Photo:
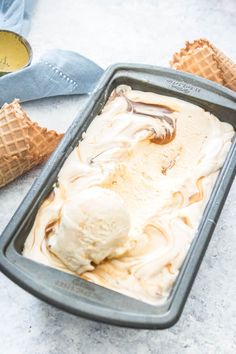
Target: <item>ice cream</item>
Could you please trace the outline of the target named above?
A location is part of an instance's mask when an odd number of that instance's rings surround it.
[[[230,148],[234,131],[231,124],[220,122],[216,117],[197,106],[178,99],[153,93],[134,90],[127,86],[121,85],[114,90],[102,111],[93,121],[83,136],[82,140],[69,156],[59,174],[57,184],[38,212],[32,229],[25,243],[23,255],[34,260],[67,272],[79,275],[87,280],[151,304],[159,304],[168,297],[196,231],[220,169]]]
[[[48,236],[47,244],[51,252],[58,256],[68,268],[79,274],[94,269],[94,264],[99,264],[106,258],[110,258],[119,256],[128,250],[129,215],[125,207],[122,199],[113,191],[98,187],[91,187],[79,193],[65,202],[61,210],[59,218],[56,223],[51,224],[47,230]]]

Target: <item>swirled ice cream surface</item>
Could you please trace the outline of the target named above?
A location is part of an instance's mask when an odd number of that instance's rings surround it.
[[[114,90],[102,111],[92,122],[80,142],[67,159],[58,175],[58,182],[51,193],[39,209],[33,226],[24,246],[23,255],[31,259],[57,269],[77,275],[87,280],[137,299],[154,305],[162,303],[168,297],[190,245],[195,235],[202,215],[221,167],[229,150],[234,132],[232,125],[220,121],[213,115],[199,107],[182,100],[153,93],[134,90],[122,84]]]

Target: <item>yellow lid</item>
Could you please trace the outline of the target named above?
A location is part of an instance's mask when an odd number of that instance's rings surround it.
[[[4,30],[0,30],[0,76],[8,73],[16,71],[25,67],[30,64],[32,55],[32,51],[30,46],[28,42],[20,35],[11,31]]]

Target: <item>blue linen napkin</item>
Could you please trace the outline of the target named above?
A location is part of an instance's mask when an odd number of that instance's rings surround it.
[[[30,20],[32,13],[37,1],[35,0],[0,0],[0,29],[5,29],[10,30],[23,35],[26,36],[29,31],[30,25]]]
[[[90,60],[74,52],[57,49],[49,51],[42,57],[40,61],[24,69],[14,73],[8,74],[0,78],[0,106],[7,102],[11,102],[14,98],[18,98],[23,102],[52,96],[65,95],[86,94],[91,92],[104,71],[96,64]]]
[[[70,51],[55,49],[46,53],[37,63],[33,64],[26,68],[10,74],[0,77],[0,106],[7,102],[11,102],[14,98],[18,98],[23,102],[48,97],[63,95],[86,94],[91,92],[104,70],[93,62],[77,53]],[[29,29],[30,18],[35,0],[0,0],[0,28],[8,29],[23,34],[27,33]]]

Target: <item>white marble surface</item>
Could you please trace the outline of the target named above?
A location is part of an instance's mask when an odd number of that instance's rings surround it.
[[[174,354],[190,353],[197,354],[225,353],[232,354],[236,353],[236,305],[235,301],[236,287],[236,221],[235,217],[236,203],[236,182],[232,187],[214,234],[180,321],[172,328],[164,331],[134,330],[115,327],[75,317],[62,312],[40,301],[24,291],[0,273],[0,354],[64,354],[77,353],[90,354],[109,353],[143,354],[147,353]],[[54,47],[75,50],[99,63],[104,68],[115,62],[139,62],[167,66],[173,52],[183,46],[185,40],[190,40],[201,37],[206,37],[236,61],[236,49],[233,43],[235,32],[236,4],[234,0],[180,0],[176,1],[140,0],[119,1],[115,0],[80,0],[39,0],[33,17],[31,31],[28,38],[33,48],[35,61],[47,49]],[[76,97],[52,98],[23,105],[32,118],[50,127],[63,131],[68,127],[76,111],[81,107],[83,100]],[[4,228],[41,169],[37,168],[6,187],[0,190],[0,232]]]

